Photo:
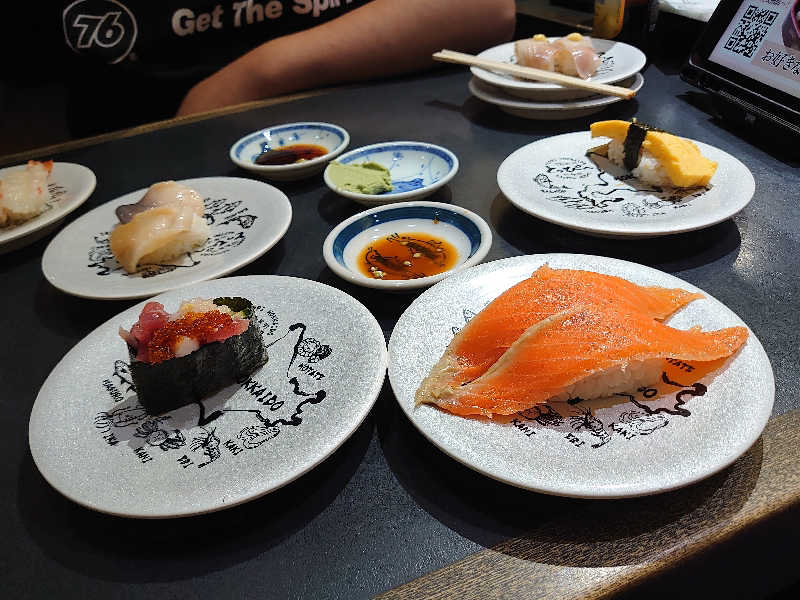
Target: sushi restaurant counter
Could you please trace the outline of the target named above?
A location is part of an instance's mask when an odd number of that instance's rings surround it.
[[[39,388],[64,354],[94,329],[137,302],[88,300],[60,293],[42,277],[41,257],[54,234],[0,257],[5,292],[0,300],[6,331],[1,349],[3,422],[0,506],[4,514],[1,586],[11,598],[125,598],[433,598],[664,596],[707,593],[763,598],[797,583],[796,544],[800,530],[800,386],[797,253],[800,219],[796,201],[800,173],[789,155],[741,138],[703,111],[703,96],[681,81],[673,67],[655,64],[644,70],[646,82],[636,101],[616,104],[592,118],[564,121],[533,121],[513,117],[470,96],[466,69],[448,68],[429,75],[330,90],[197,119],[166,123],[35,153],[35,157],[87,165],[97,176],[97,190],[67,222],[112,199],[160,180],[216,176],[248,177],[228,159],[228,148],[242,135],[268,125],[308,120],[335,123],[350,131],[350,149],[385,140],[412,139],[433,142],[454,151],[461,163],[459,174],[431,199],[470,208],[489,222],[495,238],[486,261],[537,253],[580,253],[625,259],[671,273],[705,290],[740,315],[764,345],[775,373],[776,395],[772,417],[758,441],[730,467],[687,488],[634,500],[581,500],[542,495],[501,484],[454,461],[428,442],[405,417],[386,382],[368,418],[332,456],[298,480],[261,498],[224,511],[181,519],[133,520],[92,512],[59,495],[39,474],[28,449],[28,419]],[[635,117],[723,149],[747,165],[757,182],[754,199],[741,213],[710,228],[666,237],[624,241],[587,236],[541,221],[516,209],[499,191],[496,176],[498,165],[517,148],[549,136],[586,129],[592,120]],[[413,296],[390,295],[345,283],[326,267],[320,246],[332,227],[363,208],[329,190],[319,176],[293,183],[275,183],[291,200],[294,215],[288,232],[273,249],[232,275],[286,274],[319,281],[351,294],[373,312],[387,338]],[[0,160],[3,167],[30,157],[21,155]],[[690,460],[678,447],[673,460]]]

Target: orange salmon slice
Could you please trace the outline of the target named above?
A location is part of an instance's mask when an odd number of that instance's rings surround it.
[[[640,286],[619,277],[581,270],[553,269],[544,264],[528,278],[513,286],[489,304],[455,336],[440,359],[420,386],[416,394],[416,403],[433,402],[455,389],[479,378],[532,326],[556,314],[572,308],[578,303],[616,309],[662,321],[690,302],[704,296],[681,289]]]
[[[445,390],[437,397],[429,396],[423,399],[456,414],[507,415],[529,408],[536,404],[578,396],[586,398],[607,396],[656,381],[665,367],[667,358],[691,362],[705,362],[728,358],[742,346],[749,335],[746,327],[733,327],[705,333],[698,328],[683,330],[674,329],[642,313],[618,310],[614,307],[578,305],[549,317],[530,327],[512,345],[482,376],[465,385]]]

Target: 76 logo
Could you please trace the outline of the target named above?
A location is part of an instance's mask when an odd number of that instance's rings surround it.
[[[110,64],[122,61],[131,51],[137,37],[137,26],[134,16],[128,8],[117,0],[76,0],[64,10],[62,17],[65,39],[66,43],[76,52],[83,54],[90,54]]]

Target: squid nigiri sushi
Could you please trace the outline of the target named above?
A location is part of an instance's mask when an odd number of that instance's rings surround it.
[[[148,302],[144,307],[137,322],[128,330],[120,328],[119,333],[128,346],[131,373],[140,404],[151,414],[159,414],[201,399],[248,376],[265,363],[268,357],[257,322],[251,319],[253,306],[249,300],[239,297],[209,299],[196,298],[183,302],[175,313],[169,314],[160,302]]]
[[[0,180],[0,226],[25,221],[40,214],[49,195],[47,184],[47,179],[53,167],[53,161],[40,162],[36,161],[29,161],[25,169],[12,172]]]
[[[544,265],[530,278],[511,288],[491,303],[458,333],[417,391],[416,403],[432,403],[455,414],[488,416],[512,414],[538,404],[578,396],[587,399],[602,397],[656,383],[668,359],[709,362],[729,357],[740,348],[749,335],[745,327],[734,327],[705,333],[696,328],[685,331],[673,329],[660,321],[700,295],[682,290],[639,286],[620,278],[582,271],[554,270]]]
[[[167,261],[204,244],[210,235],[210,229],[204,217],[204,205],[202,197],[194,190],[173,181],[155,183],[138,203],[118,207],[116,213],[120,221],[110,234],[110,246],[112,252],[128,273],[134,273],[140,264],[149,264]]]

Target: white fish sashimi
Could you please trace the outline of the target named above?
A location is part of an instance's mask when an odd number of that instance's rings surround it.
[[[590,37],[577,34],[571,34],[552,43],[556,50],[555,55],[556,69],[565,74],[580,77],[585,80],[595,74],[602,62],[592,44]]]
[[[549,71],[552,72],[555,70],[555,58],[556,48],[549,42],[545,36],[541,34],[537,34],[533,38],[515,41],[515,53],[517,64]]]
[[[127,222],[116,225],[109,238],[112,252],[128,273],[134,273],[140,264],[160,263],[172,259],[205,243],[210,234],[210,229],[203,215],[203,199],[197,192],[174,182],[165,182],[152,186],[141,202],[126,207],[145,207],[130,215]]]
[[[119,206],[115,212],[121,223],[128,223],[134,215],[152,208],[179,203],[193,207],[196,213],[202,216],[204,209],[203,199],[195,190],[174,181],[166,181],[153,184],[138,203]]]

